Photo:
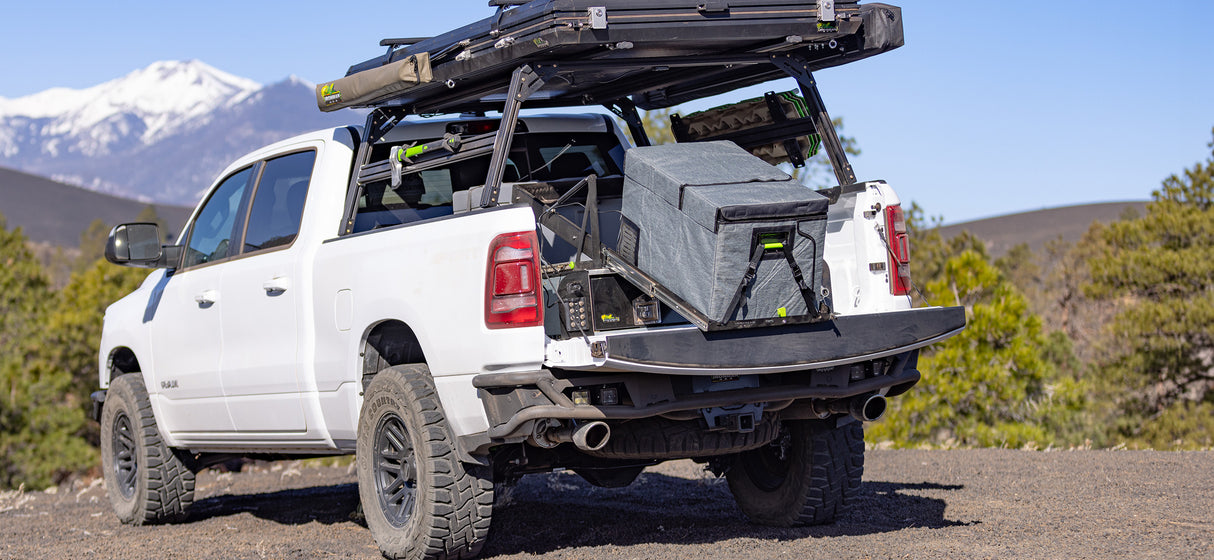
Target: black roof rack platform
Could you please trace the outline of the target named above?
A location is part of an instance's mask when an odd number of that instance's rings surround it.
[[[528,107],[547,107],[613,104],[624,98],[642,109],[661,108],[788,76],[777,60],[794,60],[806,73],[843,64],[893,49],[903,45],[901,10],[891,5],[841,0],[537,0],[528,2],[494,1],[499,11],[493,16],[432,38],[390,39],[380,43],[388,47],[386,54],[350,67],[345,78],[317,86],[317,101],[321,109],[398,106],[411,115],[501,110],[515,70],[527,64],[544,80],[528,97]],[[361,93],[353,97],[342,91],[349,85]]]

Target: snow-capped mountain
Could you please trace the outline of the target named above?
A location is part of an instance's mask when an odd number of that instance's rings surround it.
[[[100,191],[173,204],[193,204],[225,165],[240,155],[265,144],[314,129],[362,122],[362,115],[350,112],[322,113],[315,108],[313,85],[294,77],[266,86],[221,71],[199,61],[166,61],[156,63],[109,82],[84,89],[55,88],[17,99],[0,98],[0,166],[14,168]]]

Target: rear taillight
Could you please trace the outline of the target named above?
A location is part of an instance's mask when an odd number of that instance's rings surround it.
[[[497,236],[490,245],[486,279],[485,312],[486,327],[493,329],[542,325],[538,239],[534,231],[503,234]]]
[[[909,294],[910,280],[910,271],[909,266],[910,254],[909,241],[904,214],[899,204],[885,207],[885,216],[887,236],[889,246],[890,290],[893,295],[901,296]]]

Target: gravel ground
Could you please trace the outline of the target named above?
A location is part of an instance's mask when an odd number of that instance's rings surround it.
[[[864,488],[857,504],[836,524],[802,529],[776,529],[749,525],[736,508],[725,483],[685,460],[648,469],[630,488],[608,490],[592,487],[571,473],[528,476],[518,485],[510,504],[495,511],[494,533],[483,558],[695,559],[740,558],[1214,558],[1214,452],[948,450],[944,451],[869,450]],[[60,488],[50,492],[0,493],[0,559],[98,558],[380,558],[367,528],[351,518],[358,500],[352,467],[306,467],[288,462],[249,468],[238,474],[209,471],[199,474],[198,497],[187,523],[149,527],[124,527],[112,516],[101,481]]]

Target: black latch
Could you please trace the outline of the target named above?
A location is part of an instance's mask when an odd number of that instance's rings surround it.
[[[697,5],[697,10],[701,12],[708,13],[727,12],[729,8],[727,0],[705,0]]]

